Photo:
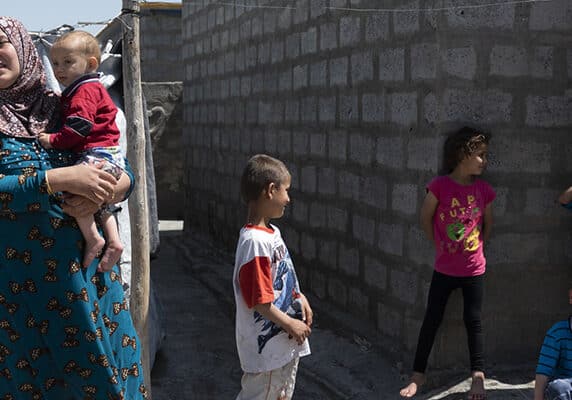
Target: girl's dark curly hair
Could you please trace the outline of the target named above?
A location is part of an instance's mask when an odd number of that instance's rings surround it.
[[[464,158],[474,153],[481,144],[489,144],[491,137],[489,133],[469,127],[464,127],[459,130],[449,135],[445,141],[444,145],[443,164],[443,170],[446,174],[451,173]]]

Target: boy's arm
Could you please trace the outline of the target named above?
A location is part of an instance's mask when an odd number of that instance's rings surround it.
[[[427,238],[432,242],[434,241],[433,224],[433,217],[438,204],[438,200],[434,194],[430,191],[428,191],[423,202],[420,212],[420,223],[423,230]]]
[[[485,207],[483,226],[483,241],[487,243],[489,239],[491,234],[493,221],[493,214],[492,203],[490,203]]]
[[[272,303],[265,303],[263,304],[258,304],[253,307],[255,310],[265,318],[273,322],[285,330],[292,338],[296,340],[300,346],[311,333],[311,328],[303,321],[290,317],[279,309]]]
[[[534,396],[534,400],[544,400],[544,393],[549,380],[549,377],[545,375],[540,374],[536,374],[535,379]]]
[[[302,302],[302,306],[303,320],[308,326],[311,326],[313,322],[313,312],[308,300],[307,300],[306,296],[301,293],[300,292],[300,297]]]

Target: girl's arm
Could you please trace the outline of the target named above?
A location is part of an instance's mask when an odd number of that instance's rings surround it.
[[[438,200],[434,194],[430,191],[428,191],[423,202],[420,212],[420,223],[423,230],[427,238],[432,242],[434,241],[433,224],[433,217],[438,204]]]
[[[493,214],[492,203],[489,203],[485,208],[483,225],[483,241],[486,242],[489,240],[491,234],[493,221]]]

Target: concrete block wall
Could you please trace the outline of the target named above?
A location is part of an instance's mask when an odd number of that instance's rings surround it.
[[[462,6],[489,3],[483,1],[455,0],[438,1],[424,0],[244,0],[230,1],[183,1],[184,127],[186,225],[204,229],[233,250],[246,212],[239,198],[239,178],[246,159],[261,151],[283,159],[292,172],[292,202],[286,216],[278,222],[293,255],[304,288],[335,307],[361,317],[375,327],[389,348],[409,366],[423,315],[432,269],[433,250],[418,225],[418,212],[428,181],[438,173],[444,134],[465,124],[482,127],[494,133],[487,177],[497,191],[493,236],[486,250],[489,264],[484,309],[487,360],[489,364],[534,362],[544,332],[554,321],[568,316],[567,290],[572,280],[572,215],[555,204],[557,193],[572,184],[570,154],[572,147],[572,3],[566,1],[510,3],[479,8]],[[431,360],[432,368],[446,367],[467,361],[460,294],[451,299]],[[396,12],[354,11],[347,9],[392,9]],[[455,7],[445,11],[427,11],[444,7]]]
[[[144,2],[141,7],[140,32],[141,69],[142,81],[149,82],[163,82],[182,81],[184,76],[184,69],[181,50],[182,39],[181,30],[181,5],[152,2]]]

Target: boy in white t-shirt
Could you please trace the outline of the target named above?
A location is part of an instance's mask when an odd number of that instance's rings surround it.
[[[250,158],[243,172],[240,185],[241,195],[248,207],[247,223],[241,230],[237,246],[233,282],[236,305],[236,339],[238,352],[243,372],[241,391],[236,400],[290,400],[293,394],[299,358],[311,354],[307,338],[310,334],[313,314],[307,299],[301,292],[291,258],[278,228],[270,223],[270,219],[281,218],[290,200],[288,193],[291,181],[290,173],[281,161],[266,155],[259,154]]]

